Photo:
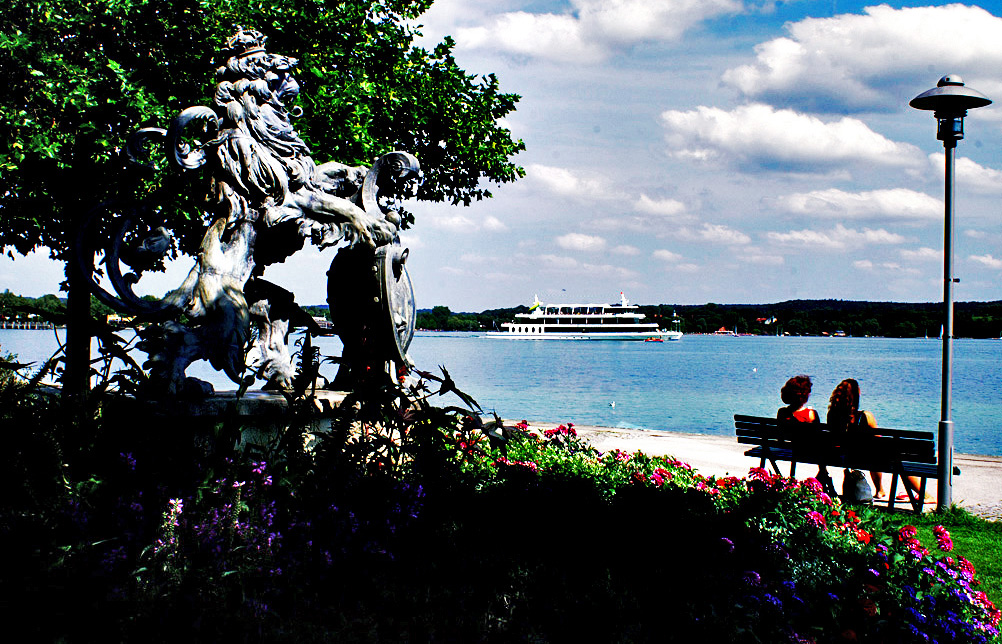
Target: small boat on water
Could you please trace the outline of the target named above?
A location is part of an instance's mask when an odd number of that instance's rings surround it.
[[[545,305],[536,297],[528,313],[517,313],[514,321],[502,324],[502,331],[487,332],[487,337],[508,339],[602,340],[648,340],[652,341],[679,340],[683,334],[678,330],[661,330],[656,322],[646,321],[646,316],[638,310],[638,306],[630,304],[621,291],[619,304],[567,304]]]

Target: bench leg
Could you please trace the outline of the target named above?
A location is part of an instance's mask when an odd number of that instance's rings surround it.
[[[903,487],[911,505],[914,513],[918,514],[922,513],[924,503],[927,479],[922,476],[919,490],[913,490],[909,485],[906,478],[903,482]],[[899,476],[898,472],[892,472],[891,485],[889,495],[889,509],[893,510],[895,505],[896,497],[896,489]]]
[[[916,513],[920,513],[923,512],[926,495],[927,481],[927,477],[921,477],[920,482],[920,486],[915,507],[916,507]]]

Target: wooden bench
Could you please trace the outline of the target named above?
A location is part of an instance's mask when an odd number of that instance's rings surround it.
[[[744,454],[759,459],[763,469],[768,461],[775,473],[782,474],[777,463],[784,461],[791,462],[789,477],[794,477],[798,463],[829,467],[885,472],[890,474],[889,507],[894,509],[898,480],[903,476],[913,476],[921,480],[918,491],[903,483],[908,499],[915,513],[921,512],[925,500],[927,479],[939,480],[937,459],[933,432],[879,428],[876,435],[862,435],[831,432],[825,424],[813,424],[734,414],[737,442],[754,446]],[[837,494],[830,478],[821,482],[830,497]],[[959,475],[960,469],[954,466],[953,473]]]

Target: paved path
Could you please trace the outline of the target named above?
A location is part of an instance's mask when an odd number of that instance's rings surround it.
[[[702,474],[719,476],[728,475],[745,477],[750,468],[758,465],[758,460],[744,456],[745,446],[739,445],[733,437],[677,433],[660,431],[607,428],[574,425],[578,433],[598,449],[604,451],[615,449],[632,452],[638,450],[651,455],[670,455],[689,464]],[[953,501],[974,514],[993,520],[1002,520],[1002,458],[989,456],[971,455],[955,453],[954,464],[961,469],[961,475],[953,477]],[[810,466],[801,465],[797,473],[801,477],[815,475]],[[842,471],[831,471],[837,489],[841,489]],[[531,423],[530,428],[541,430],[555,427],[555,424]],[[934,499],[936,495],[936,481],[929,481],[929,493]]]

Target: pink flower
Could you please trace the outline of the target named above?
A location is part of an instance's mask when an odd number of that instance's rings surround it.
[[[976,571],[973,565],[970,561],[963,557],[959,557],[960,570],[964,577],[969,580],[973,579]]]
[[[953,543],[949,533],[942,525],[938,525],[933,528],[933,532],[937,540],[938,546],[941,551],[948,552],[953,549]]]
[[[817,528],[822,529],[826,527],[826,520],[824,516],[820,513],[816,511],[812,511],[807,513],[806,517],[810,523],[813,523]]]
[[[803,487],[809,491],[815,494],[823,493],[823,488],[819,481],[815,477],[811,477],[806,479],[802,483]]]
[[[652,475],[652,479],[655,480],[656,484],[660,486],[665,482],[669,481],[673,479],[673,474],[669,471],[661,467],[655,469]]]

